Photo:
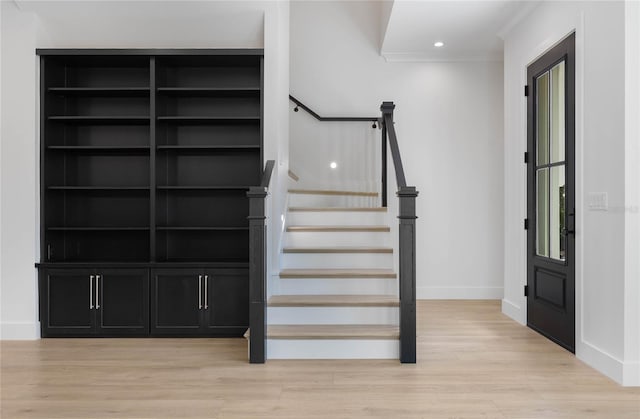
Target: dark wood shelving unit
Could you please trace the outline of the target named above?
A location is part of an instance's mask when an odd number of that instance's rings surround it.
[[[259,183],[262,167],[263,50],[37,50],[41,58],[41,256],[39,266],[42,336],[240,336],[248,326],[248,188]],[[198,295],[213,302],[195,311],[191,304]]]

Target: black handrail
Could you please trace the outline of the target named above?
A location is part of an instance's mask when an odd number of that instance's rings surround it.
[[[247,196],[249,200],[249,292],[250,303],[249,324],[250,329],[249,344],[249,357],[251,363],[264,363],[266,355],[265,347],[266,339],[266,260],[267,254],[265,201],[275,163],[273,159],[266,162],[259,186],[250,187]]]
[[[291,95],[289,95],[289,99],[297,105],[296,109],[294,109],[297,113],[297,107],[301,108],[307,112],[312,116],[319,121],[326,122],[338,122],[361,121],[368,121],[378,123],[380,118],[376,117],[323,117],[319,115],[302,102]]]
[[[397,195],[399,199],[399,284],[400,306],[400,362],[405,363],[416,363],[416,357],[416,216],[415,201],[418,193],[415,187],[406,185],[406,181],[393,120],[393,112],[395,105],[391,102],[383,102],[380,109],[382,113],[383,179],[383,206],[386,206],[386,144],[388,139],[395,171],[398,190]]]

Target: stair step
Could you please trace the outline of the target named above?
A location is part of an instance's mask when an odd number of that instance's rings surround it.
[[[375,192],[354,191],[342,190],[328,190],[306,189],[289,189],[288,192],[292,194],[322,195],[328,195],[351,196],[358,196],[377,197],[379,193]]]
[[[303,253],[301,254],[310,253],[381,253],[385,254],[389,253],[393,253],[393,248],[379,247],[353,246],[344,246],[342,247],[288,247],[283,249],[283,253]]]
[[[270,298],[268,302],[268,307],[397,307],[399,303],[398,297],[391,295],[275,295]]]
[[[290,212],[387,212],[387,207],[291,207],[287,210]]]
[[[393,270],[387,269],[285,269],[280,272],[280,278],[396,278],[396,274]]]
[[[344,339],[386,339],[395,340],[399,339],[399,327],[388,325],[271,325],[267,327],[267,339],[329,339],[333,340]]]
[[[288,232],[389,232],[391,227],[382,225],[346,226],[332,226],[310,225],[304,226],[288,226],[286,230]]]

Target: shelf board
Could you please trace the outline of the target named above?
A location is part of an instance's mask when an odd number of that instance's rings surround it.
[[[158,87],[157,90],[159,94],[182,96],[248,96],[260,93],[260,87]]]
[[[76,151],[136,151],[141,151],[150,150],[150,146],[47,146],[47,150],[53,150]]]
[[[156,226],[157,230],[170,231],[248,231],[250,227],[240,227],[238,226],[234,227],[212,226],[199,226],[201,227],[193,226]]]
[[[163,185],[159,185],[156,189],[165,190],[249,190],[250,186],[179,186]]]
[[[57,190],[80,191],[139,191],[149,191],[151,187],[145,186],[48,186],[47,189],[52,190]]]
[[[148,227],[99,227],[85,226],[79,227],[47,227],[47,230],[52,231],[148,231],[151,229]]]
[[[186,123],[203,124],[226,123],[255,123],[260,121],[260,117],[254,116],[157,116],[158,121],[162,121],[170,123]]]
[[[156,149],[161,150],[169,151],[174,150],[178,151],[181,150],[259,150],[261,146],[255,145],[158,145]]]
[[[46,90],[51,93],[65,95],[108,96],[144,96],[150,94],[150,87],[51,87]]]
[[[77,115],[73,116],[49,116],[47,120],[60,122],[81,123],[98,123],[119,124],[117,123],[126,124],[149,124],[151,120],[149,116],[123,116],[125,115],[117,116],[80,116]]]

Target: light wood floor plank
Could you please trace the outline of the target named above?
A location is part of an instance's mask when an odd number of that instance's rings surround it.
[[[499,301],[418,301],[418,364],[402,365],[395,361],[383,360],[269,361],[264,365],[248,365],[246,339],[49,339],[37,341],[0,341],[0,417],[9,419],[32,418],[202,418],[226,419],[237,418],[510,418],[604,418],[640,419],[640,389],[620,387],[553,343],[502,315]]]

